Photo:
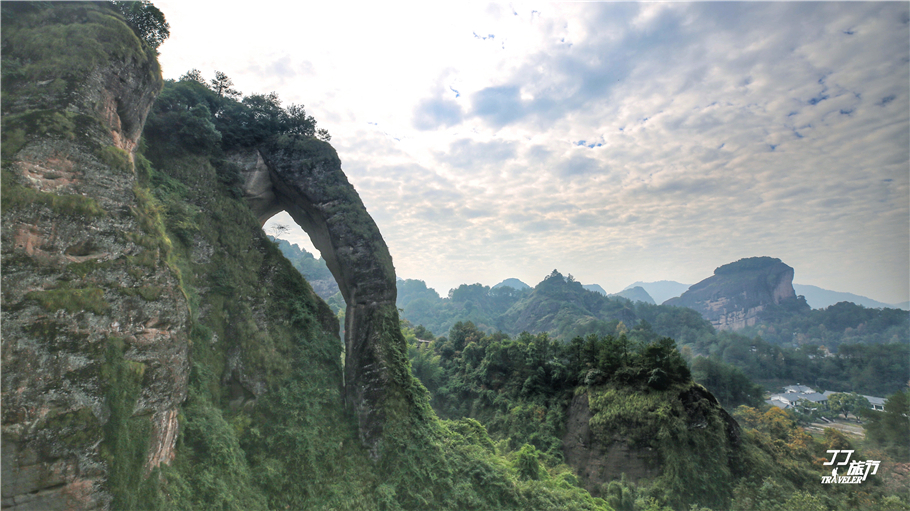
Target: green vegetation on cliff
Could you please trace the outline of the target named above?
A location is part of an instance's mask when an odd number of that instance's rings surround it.
[[[453,419],[470,417],[485,425],[493,441],[507,449],[522,452],[533,446],[548,467],[559,467],[565,462],[564,445],[569,404],[578,392],[588,392],[592,415],[590,425],[598,441],[606,447],[621,438],[638,449],[654,449],[661,468],[647,495],[675,508],[697,503],[720,506],[728,502],[733,482],[730,464],[734,462],[735,427],[712,396],[691,381],[689,369],[670,339],[665,338],[649,343],[630,341],[626,335],[578,338],[567,344],[544,335],[523,334],[512,340],[504,334],[487,335],[470,323],[457,323],[448,336],[422,343],[409,331],[412,368],[430,390],[434,407],[441,416]],[[688,482],[696,475],[705,477],[693,492]],[[688,422],[697,422],[702,425],[693,430]]]
[[[472,422],[440,422],[427,404],[426,392],[404,364],[396,378],[406,378],[414,394],[400,397],[423,405],[418,414],[384,434],[385,457],[374,463],[361,445],[354,419],[345,412],[342,397],[342,348],[334,316],[273,242],[267,239],[238,194],[238,170],[224,158],[226,148],[243,148],[214,135],[186,141],[175,152],[172,126],[200,119],[216,124],[199,105],[228,105],[242,114],[247,102],[219,96],[196,81],[168,82],[150,117],[144,152],[149,159],[144,180],[159,206],[193,311],[192,356],[189,395],[181,411],[182,428],[172,465],[163,469],[168,508],[181,509],[421,509],[607,509],[562,475],[546,473],[536,480],[524,479],[506,455],[491,449],[485,431]]]
[[[891,487],[902,484],[900,477],[883,474],[882,480],[869,483],[876,486],[858,493],[836,487],[819,485],[827,449],[842,448],[843,436],[832,430],[817,440],[801,429],[795,416],[774,407],[762,412],[759,393],[739,398],[757,406],[738,406],[732,419],[705,389],[690,379],[687,365],[671,340],[665,338],[650,342],[636,341],[634,332],[617,336],[576,338],[567,344],[552,339],[546,334],[523,334],[513,339],[502,333],[488,334],[469,323],[457,323],[446,337],[435,338],[425,329],[405,326],[413,372],[429,389],[433,406],[441,416],[454,420],[472,418],[485,425],[495,446],[519,453],[522,460],[532,453],[550,472],[572,462],[575,473],[587,473],[580,482],[616,509],[727,509],[761,511],[792,509],[908,509],[906,502],[889,495]],[[708,371],[712,378],[745,379],[743,388],[756,391],[740,371],[723,365],[701,365],[693,371]],[[606,460],[612,450],[624,452],[622,465],[589,470],[599,456]],[[571,435],[580,435],[586,450],[597,454],[579,459],[577,447],[568,447]],[[885,460],[889,470],[895,465],[878,450],[859,447],[856,455]],[[584,426],[578,430],[579,417],[590,429],[593,439],[584,440]],[[883,426],[884,431],[903,431],[901,427]],[[588,405],[578,407],[580,395]]]
[[[571,279],[554,272],[536,294],[463,285],[450,296],[455,315],[492,311],[516,325],[589,336],[565,343],[543,334],[490,335],[485,327],[498,328],[495,314],[483,329],[455,321],[447,339],[420,328],[408,333],[410,345],[396,344],[400,326],[397,311],[390,304],[375,311],[391,385],[378,459],[365,447],[358,422],[344,403],[343,346],[330,308],[269,239],[242,197],[239,169],[228,156],[263,148],[311,153],[327,160],[338,158],[326,141],[329,135],[299,106],[282,107],[276,94],[241,96],[222,73],[210,84],[191,71],[181,80],[162,83],[154,49],[169,33],[163,15],[148,3],[3,4],[4,479],[34,464],[25,442],[42,440],[41,463],[61,463],[92,495],[87,506],[142,510],[257,510],[257,509],[658,510],[662,504],[682,508],[694,503],[724,507],[733,496],[742,509],[773,509],[761,503],[778,494],[785,504],[823,498],[802,490],[814,474],[805,454],[819,447],[764,415],[744,411],[768,434],[737,447],[735,424],[705,389],[692,382],[684,358],[660,332],[676,325],[685,336],[700,334],[704,326],[678,311],[649,313],[624,301],[596,300]],[[618,479],[595,491],[608,499],[594,498],[563,460],[561,441],[567,404],[583,392],[590,400],[590,425],[601,444],[618,436],[641,448],[655,449],[663,468],[654,479],[638,485]],[[69,149],[84,174],[105,184],[84,190],[99,197],[44,192],[23,178],[25,157],[44,158],[58,148]],[[83,240],[16,246],[10,224],[47,231],[98,228]],[[132,149],[146,112],[142,103],[107,87],[132,87],[136,96],[158,98],[135,154]],[[703,372],[732,386],[742,385],[738,373],[706,365]],[[115,62],[128,80],[85,82]],[[22,392],[80,407],[57,408],[57,402],[10,404]],[[352,199],[357,195],[342,176],[325,185]],[[742,475],[736,463],[745,448],[755,474]],[[9,272],[30,281],[10,291]],[[25,488],[26,498],[43,498],[45,487]],[[35,320],[8,330],[24,310]],[[431,300],[429,290],[417,289],[415,300]],[[366,219],[358,216],[352,231],[364,231]],[[730,391],[730,400],[749,400],[749,395]],[[391,259],[382,256],[382,270],[392,273]],[[682,484],[687,476],[698,483],[694,489]],[[350,203],[338,206],[341,222]]]

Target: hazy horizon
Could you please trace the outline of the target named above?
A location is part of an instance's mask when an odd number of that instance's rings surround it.
[[[872,297],[857,294],[847,290],[839,290],[827,289],[793,280],[793,284],[795,288],[799,286],[811,287],[823,292],[846,294],[879,302],[887,305],[898,306],[905,305],[907,302],[883,302]],[[321,257],[319,251],[312,246],[308,239],[299,242],[289,239],[288,232],[284,232],[277,237],[274,231],[270,235],[297,245],[300,249],[305,251],[317,258]],[[617,290],[604,289],[609,294],[616,294],[641,284],[659,284],[663,282],[678,284],[691,287],[695,283],[687,284],[669,279],[655,281],[647,281],[637,280]],[[406,278],[399,275],[398,278],[405,280],[410,279],[424,281],[428,288],[434,290],[441,298],[445,298],[452,288],[440,289],[424,279],[416,276]],[[455,286],[463,285],[480,284],[491,288],[507,280],[515,278],[506,276],[494,282],[462,282]],[[530,281],[523,279],[517,279],[533,288],[543,280],[547,275],[535,281]],[[275,225],[299,229],[296,225],[288,225],[277,221]],[[601,285],[596,282],[580,282],[584,285]],[[306,235],[302,230],[294,237]],[[658,305],[666,300],[659,300],[653,297]],[[565,276],[570,274],[554,268]],[[824,308],[812,304],[810,299],[810,305],[814,308]],[[705,275],[705,279],[712,275]],[[797,295],[801,294],[797,289]],[[666,299],[673,297],[669,295]]]
[[[290,4],[265,1],[252,10],[239,4],[155,1],[171,24],[171,38],[160,47],[164,77],[174,79],[196,67],[208,78],[223,70],[244,94],[277,92],[285,104],[302,103],[331,134],[345,171],[387,241],[400,277],[422,279],[440,292],[470,281],[492,285],[508,277],[537,282],[554,269],[614,292],[635,281],[700,281],[721,265],[749,256],[775,256],[796,269],[795,281],[897,304],[910,299],[910,7],[906,2],[558,3],[509,4],[359,3]]]

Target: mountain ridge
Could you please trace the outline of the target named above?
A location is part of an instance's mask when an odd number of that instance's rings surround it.
[[[606,295],[609,296],[617,296],[634,301],[639,301],[651,304],[656,304],[656,302],[644,288],[640,286],[636,286],[634,287],[628,288],[618,293]]]
[[[624,288],[623,291],[636,287],[642,287],[652,298],[656,304],[661,304],[671,298],[677,297],[688,289],[690,285],[668,280],[659,280],[661,281],[649,282],[637,281]]]
[[[910,310],[910,302],[906,302],[899,304],[890,304],[882,302],[860,295],[848,292],[836,291],[826,289],[812,285],[794,283],[793,286],[797,294],[805,296],[807,303],[814,309],[822,309],[840,302],[849,302],[869,308],[896,308],[904,310]]]

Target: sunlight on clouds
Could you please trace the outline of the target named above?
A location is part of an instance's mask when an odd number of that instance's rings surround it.
[[[699,281],[720,265],[747,256],[772,255],[795,267],[798,281],[895,302],[908,300],[910,209],[910,86],[908,8],[905,3],[484,3],[300,4],[266,3],[275,9],[208,9],[200,2],[156,2],[171,22],[173,37],[160,48],[165,77],[175,78],[194,66],[208,76],[224,70],[245,93],[277,91],[285,103],[301,103],[330,131],[346,172],[381,229],[402,277],[423,279],[442,293],[466,281],[491,285],[510,276],[534,284],[555,268],[613,292],[637,280]],[[239,27],[244,37],[226,38],[223,27]]]

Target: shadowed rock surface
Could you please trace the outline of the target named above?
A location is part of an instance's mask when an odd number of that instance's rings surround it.
[[[590,408],[587,393],[581,393],[573,397],[567,413],[566,431],[563,437],[563,451],[566,463],[574,468],[584,483],[585,488],[596,495],[604,483],[619,479],[624,475],[631,481],[636,482],[640,480],[655,477],[660,471],[657,453],[650,448],[634,448],[621,439],[604,445],[596,436],[590,425],[593,414]]]
[[[3,205],[2,228],[2,325],[2,505],[4,509],[106,509],[113,500],[108,483],[124,451],[109,440],[127,429],[141,432],[146,441],[135,454],[140,470],[150,470],[172,459],[178,429],[177,410],[186,397],[189,370],[187,336],[188,307],[177,276],[167,261],[167,246],[157,232],[148,197],[139,192],[132,161],[145,118],[162,85],[158,62],[121,20],[100,6],[74,3],[53,11],[24,4],[3,7],[4,74],[8,61],[24,62],[56,42],[64,45],[93,44],[61,56],[63,64],[42,70],[41,61],[23,65],[4,78]],[[63,32],[71,40],[53,40]]]
[[[405,367],[406,346],[398,325],[395,275],[388,249],[357,193],[342,171],[340,159],[330,144],[314,139],[295,139],[284,137],[266,144],[257,151],[234,154],[231,159],[242,168],[244,197],[262,224],[279,211],[286,211],[308,234],[334,276],[347,305],[345,317],[345,403],[358,417],[361,439],[371,450],[374,457],[378,457],[389,395],[397,393],[389,387],[411,385],[407,380],[397,383],[390,372],[390,367]]]

